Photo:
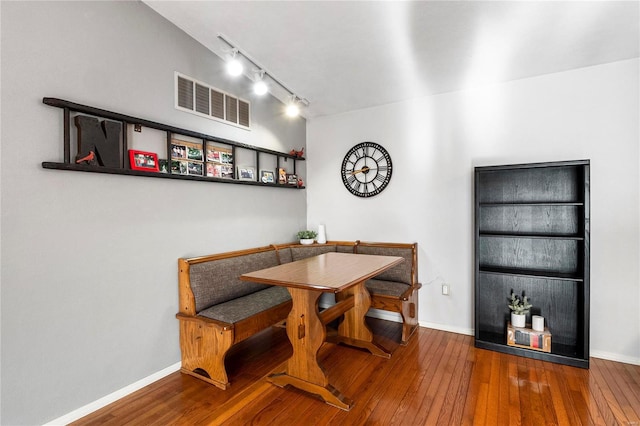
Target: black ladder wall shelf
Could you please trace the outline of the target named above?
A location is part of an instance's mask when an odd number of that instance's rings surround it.
[[[42,162],[42,168],[49,169],[76,171],[169,179],[259,186],[292,189],[304,189],[304,186],[285,185],[276,183],[265,183],[257,181],[236,180],[236,179],[174,174],[129,169],[127,130],[127,125],[146,127],[166,132],[166,159],[171,162],[171,142],[174,135],[182,135],[200,139],[203,145],[203,151],[206,150],[206,142],[212,142],[230,146],[234,153],[237,147],[255,152],[256,180],[259,177],[260,154],[276,156],[276,168],[274,172],[277,180],[278,170],[282,165],[281,161],[293,160],[293,174],[297,174],[296,169],[296,161],[304,161],[304,158],[264,148],[254,146],[156,122],[84,105],[56,98],[46,97],[42,99],[44,104],[63,109],[63,124],[64,162]],[[110,167],[79,164],[75,164],[71,159],[71,112],[86,114],[119,122],[122,126],[120,153],[120,167]],[[235,154],[233,166],[235,170]]]

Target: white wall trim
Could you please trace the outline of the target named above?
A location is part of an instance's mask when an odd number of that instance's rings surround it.
[[[622,355],[603,351],[590,351],[590,357],[629,364],[640,365],[640,358],[636,358]]]
[[[179,371],[181,364],[182,363],[178,362],[164,369],[152,374],[125,387],[101,398],[47,423],[43,426],[57,425],[66,425],[77,420],[114,402],[152,383],[157,381],[174,372]]]
[[[474,336],[475,330],[471,328],[464,328],[455,326],[451,326],[443,324],[427,322],[419,321],[419,325],[422,327],[430,328],[445,331],[451,332],[459,334],[468,335]]]

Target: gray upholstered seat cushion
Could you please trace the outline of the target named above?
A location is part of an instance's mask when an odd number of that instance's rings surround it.
[[[377,279],[370,279],[364,283],[371,294],[375,294],[391,296],[397,297],[401,296],[404,292],[410,288],[410,286],[399,282],[379,280]]]
[[[267,288],[264,284],[243,281],[238,278],[243,274],[278,265],[275,249],[270,251],[254,253],[227,258],[214,260],[197,264],[191,265],[190,270],[190,281],[196,304],[196,313],[209,307],[235,299]]]
[[[203,316],[212,319],[229,323],[235,323],[287,301],[291,299],[289,293],[285,287],[274,286],[266,289],[243,296],[227,302],[212,306],[198,313],[199,316]]]

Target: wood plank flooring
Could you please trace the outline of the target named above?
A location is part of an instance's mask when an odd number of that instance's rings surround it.
[[[349,413],[330,406],[310,395],[292,388],[282,389],[267,382],[264,377],[281,366],[292,352],[284,329],[275,327],[250,338],[231,351],[227,363],[231,387],[224,391],[190,376],[174,373],[78,421],[73,425],[400,425],[640,425],[640,366],[625,364],[592,358],[589,371],[475,348],[473,337],[421,327],[406,347],[398,346],[401,330],[400,324],[376,319],[367,319],[379,343],[393,351],[392,359],[383,359],[354,348],[325,344],[320,350],[319,359],[334,386],[356,402]]]

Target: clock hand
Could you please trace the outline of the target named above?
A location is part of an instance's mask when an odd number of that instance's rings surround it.
[[[354,175],[361,172],[366,172],[370,170],[376,170],[376,169],[365,166],[364,168],[357,170],[351,171],[350,174],[353,175]]]

